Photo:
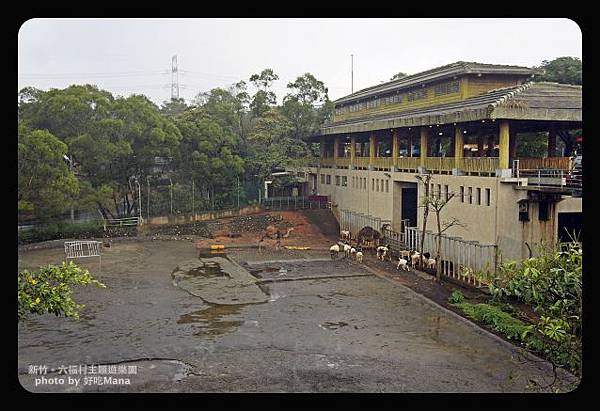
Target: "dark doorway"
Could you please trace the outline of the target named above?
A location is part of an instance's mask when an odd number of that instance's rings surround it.
[[[566,213],[558,213],[558,242],[568,242],[572,241],[569,235],[573,236],[573,231],[577,237],[578,241],[583,242],[583,223],[582,219],[584,214],[580,212],[568,212]]]
[[[407,188],[403,187],[402,192],[401,219],[408,219],[410,227],[417,227],[417,188],[415,183],[415,187],[411,187]]]

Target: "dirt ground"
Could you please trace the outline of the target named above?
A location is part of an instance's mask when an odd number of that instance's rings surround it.
[[[18,325],[18,377],[24,388],[33,392],[524,392],[529,377],[548,382],[552,374],[545,364],[521,359],[517,349],[492,338],[480,329],[454,317],[411,292],[407,286],[444,303],[453,286],[435,284],[426,274],[398,271],[388,262],[378,262],[373,255],[366,255],[366,265],[342,258],[332,261],[327,250],[319,250],[317,246],[335,241],[330,223],[313,224],[319,216],[280,211],[285,221],[296,226],[286,245],[314,245],[315,249],[305,250],[233,248],[202,254],[196,248],[195,239],[163,240],[149,237],[113,242],[104,252],[101,266],[96,259],[79,260],[108,288],[87,287],[75,289],[74,298],[86,304],[79,321],[50,315],[34,316]],[[227,259],[256,284],[267,297],[265,302],[214,304],[201,299],[208,289],[195,294],[178,285],[172,274],[187,261],[215,262],[214,255]],[[47,263],[58,263],[64,259],[62,243],[52,247],[20,248],[19,268],[34,269]],[[130,374],[113,374],[123,380],[99,380],[98,373],[66,375],[59,370],[72,366],[91,366],[137,371]],[[227,276],[219,276],[220,287],[230,295],[246,285],[227,282]],[[44,376],[30,373],[33,364],[48,366]],[[65,379],[60,383],[52,384],[50,378]],[[79,386],[69,382],[69,377],[79,380]]]

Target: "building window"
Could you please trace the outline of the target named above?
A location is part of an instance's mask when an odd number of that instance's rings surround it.
[[[347,187],[347,176],[342,176],[342,184],[340,184],[344,187]]]
[[[379,192],[379,184],[380,180],[378,179],[376,179],[376,191]]]
[[[330,186],[331,182],[331,175],[326,175],[326,184],[329,184]]]
[[[375,180],[373,177],[372,181],[372,185],[371,190],[374,191],[375,191]]]
[[[529,205],[527,201],[521,201],[519,204],[519,221],[529,221],[529,209],[528,205]]]
[[[464,186],[460,186],[460,200],[463,204],[464,202]]]
[[[438,184],[437,187],[437,191],[436,195],[438,199],[441,199],[441,184]]]
[[[321,179],[321,184],[325,184],[325,175],[323,174],[320,175]]]
[[[459,86],[459,82],[458,80],[456,81],[449,82],[447,83],[443,83],[438,85],[434,87],[434,92],[436,96],[450,94],[459,92],[460,87]]]
[[[486,206],[490,206],[491,200],[491,190],[488,188],[486,188]]]
[[[388,192],[389,192],[389,180],[386,180],[385,183],[385,187],[386,187],[385,191]]]
[[[336,186],[340,186],[340,177],[341,176],[337,175],[335,177],[335,184]]]
[[[427,97],[427,93],[426,89],[420,89],[408,93],[407,96],[408,101],[413,101],[426,98]]]
[[[450,186],[446,185],[444,187],[444,196],[446,201],[450,200],[449,199],[449,187]]]
[[[477,205],[481,205],[481,188],[477,188]]]
[[[469,204],[470,204],[474,203],[472,201],[472,187],[468,187],[468,196]]]

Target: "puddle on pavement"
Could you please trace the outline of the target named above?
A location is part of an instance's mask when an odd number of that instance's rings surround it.
[[[243,304],[239,305],[212,305],[207,308],[182,315],[177,321],[177,324],[199,324],[199,331],[193,334],[197,336],[214,336],[221,335],[233,329],[233,328],[241,325],[245,321],[237,320],[222,320],[223,317],[230,315],[239,314],[241,309],[246,305]]]
[[[341,322],[325,322],[319,325],[322,328],[330,330],[334,330],[348,325],[348,323],[340,321]]]

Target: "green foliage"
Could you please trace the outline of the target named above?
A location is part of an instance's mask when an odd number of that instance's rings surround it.
[[[475,320],[483,323],[487,325],[492,329],[504,335],[508,338],[520,341],[526,336],[529,326],[520,320],[513,317],[510,314],[503,311],[498,307],[493,305],[487,304],[454,303],[455,306],[460,309],[469,317]]]
[[[573,57],[560,57],[550,61],[544,60],[539,68],[546,70],[544,74],[536,78],[536,81],[545,81],[569,84],[580,85],[582,84],[582,63],[581,59]]]
[[[539,257],[527,259],[520,263],[512,262],[499,266],[499,274],[489,287],[491,293],[496,299],[516,298],[534,307],[540,315],[540,320],[526,332],[530,335],[529,347],[542,353],[556,365],[566,367],[577,374],[581,369],[582,299],[582,251],[578,243],[571,243],[565,251],[541,249]]]
[[[18,136],[18,211],[20,216],[29,214],[39,219],[45,220],[51,215],[60,213],[67,209],[67,205],[70,198],[79,192],[79,185],[77,180],[70,170],[63,157],[67,152],[67,146],[47,130],[31,130],[21,125]]]
[[[407,76],[407,74],[402,72],[399,72],[391,77],[390,81],[397,80]]]
[[[61,266],[51,265],[41,268],[37,271],[31,272],[24,270],[18,274],[18,321],[24,320],[28,314],[42,314],[49,313],[61,316],[79,318],[79,312],[85,305],[77,304],[72,298],[72,285],[94,285],[105,289],[106,286],[94,278],[87,270],[77,266],[72,261],[68,264],[63,262]]]
[[[459,304],[463,302],[464,300],[464,296],[460,290],[456,289],[451,293],[451,295],[448,300],[450,304]]]

